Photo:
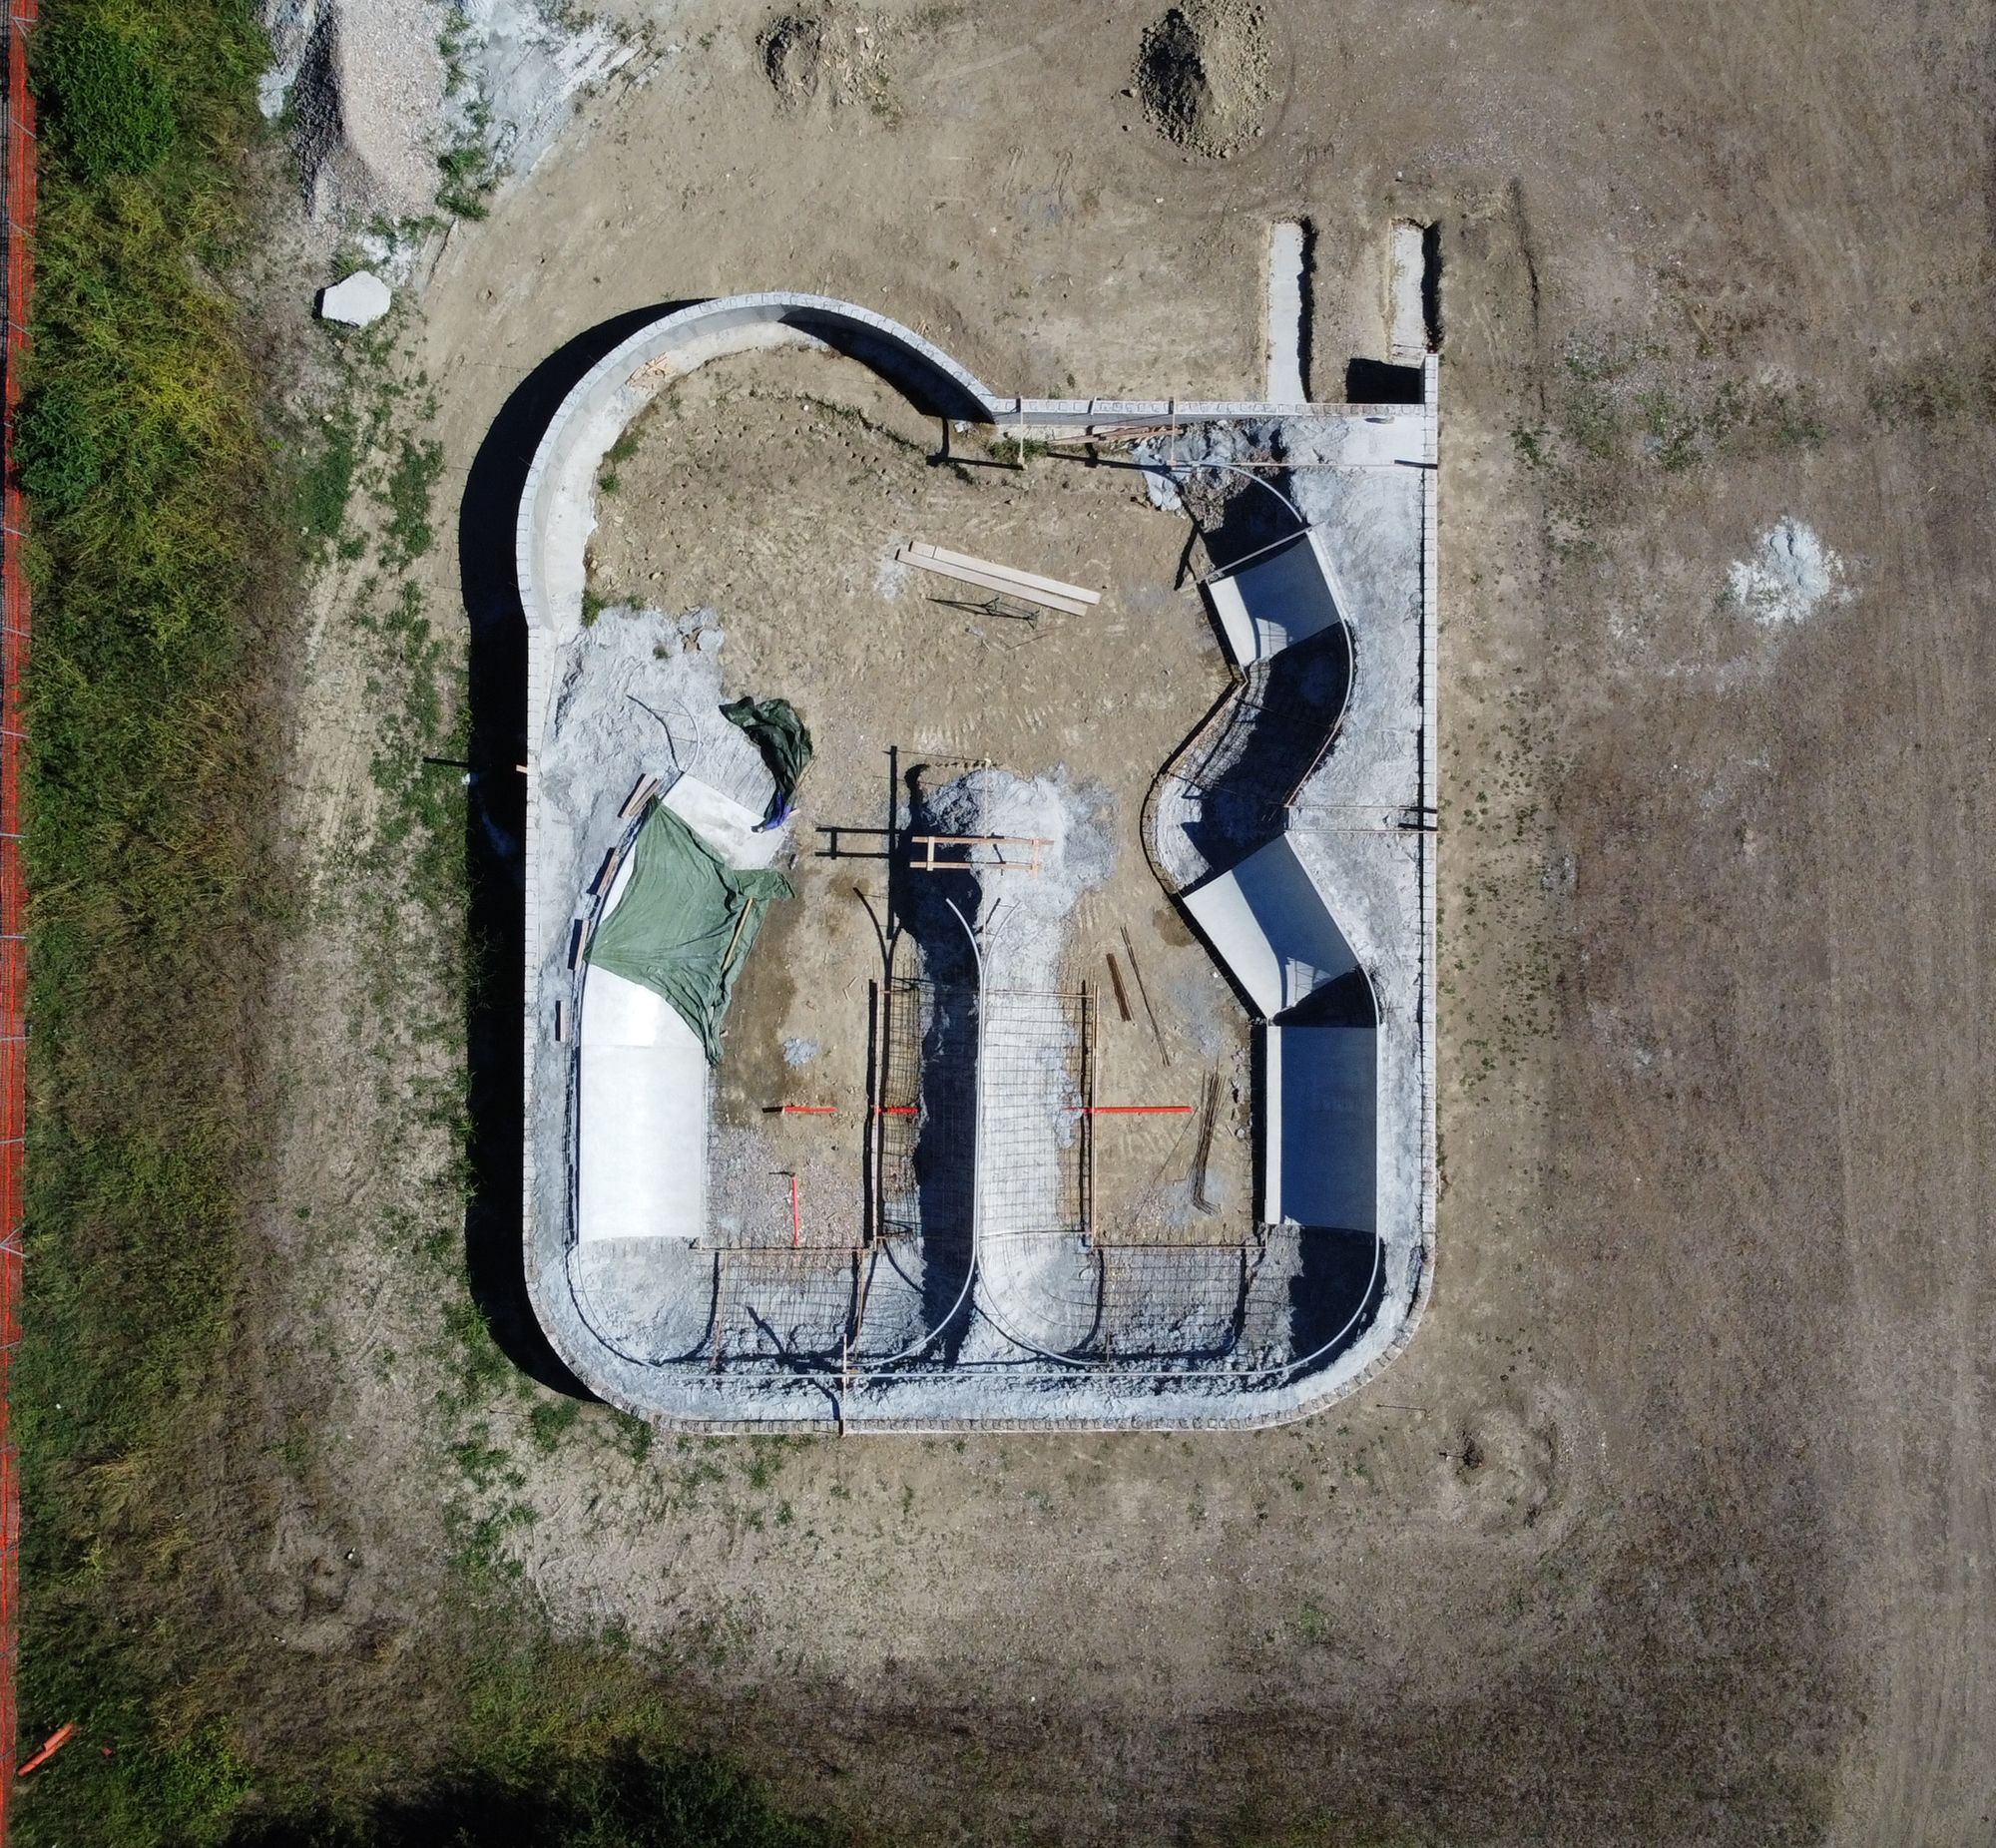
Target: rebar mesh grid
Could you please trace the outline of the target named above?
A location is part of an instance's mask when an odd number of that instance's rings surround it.
[[[884,991],[877,1101],[877,1229],[883,1236],[939,1231],[953,1223],[967,1239],[974,1155],[978,1038],[974,989],[899,977]]]
[[[984,1240],[1031,1234],[1087,1234],[1090,1208],[1091,1077],[1094,1037],[1094,1000],[1086,989],[1066,992],[999,990],[985,993],[978,1047],[976,1164],[979,1237]]]

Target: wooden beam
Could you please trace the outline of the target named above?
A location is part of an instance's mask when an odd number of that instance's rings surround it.
[[[910,543],[908,549],[919,556],[974,569],[1067,599],[1093,606],[1100,603],[1100,594],[1082,587],[917,541]]]
[[[894,554],[896,561],[1000,595],[1007,595],[1073,616],[1085,616],[1089,607],[1076,600],[1025,587],[1015,581],[939,559],[918,555],[907,547]]]

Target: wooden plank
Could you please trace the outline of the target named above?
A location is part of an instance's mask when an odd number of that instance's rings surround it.
[[[956,564],[950,561],[915,553],[910,547],[896,554],[897,561],[1004,596],[1054,609],[1062,613],[1077,616],[1088,615],[1088,607],[1076,600],[1028,587],[988,572]]]
[[[896,560],[957,581],[970,584],[998,595],[1007,595],[1075,616],[1088,615],[1088,607],[1074,600],[1057,597],[1051,593],[1028,589],[1016,583],[945,561],[917,555],[905,548],[895,554]]]
[[[619,812],[620,818],[630,819],[656,794],[660,786],[660,777],[647,773],[640,776]]]
[[[910,869],[931,872],[958,870],[1022,870],[1037,875],[1041,869],[1041,850],[1052,842],[1045,838],[990,836],[910,836],[911,845],[922,849],[922,856],[910,859]],[[1025,862],[1003,858],[1004,847],[1031,847],[1031,861]],[[979,846],[989,846],[999,850],[999,858],[977,861],[972,851]],[[966,851],[962,859],[946,859],[938,856],[938,847],[961,847]]]
[[[1114,952],[1110,951],[1106,955],[1115,997],[1122,1021],[1129,1024],[1133,1017],[1119,964]]]
[[[981,571],[1065,598],[1091,605],[1100,603],[1100,594],[1078,586],[922,542],[910,542],[909,549],[919,555]]]

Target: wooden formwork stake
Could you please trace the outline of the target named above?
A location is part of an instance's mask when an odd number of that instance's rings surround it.
[[[1107,962],[1113,990],[1122,1021],[1127,1024],[1134,1020],[1118,961],[1113,951],[1108,951]]]
[[[1164,1041],[1127,925],[1121,927],[1121,933],[1134,977],[1164,1065],[1169,1067],[1171,1063],[1169,1050]]]

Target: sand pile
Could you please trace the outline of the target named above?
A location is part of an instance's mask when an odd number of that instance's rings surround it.
[[[262,107],[273,118],[289,103],[293,144],[307,206],[314,217],[415,217],[431,208],[439,178],[433,139],[445,105],[447,76],[439,44],[446,15],[433,0],[273,0],[264,10],[274,62],[258,88]]]
[[[1154,23],[1143,35],[1136,68],[1137,90],[1148,118],[1169,141],[1210,156],[1228,156],[1258,133],[1269,98],[1269,60],[1262,14],[1250,0],[1186,0]]]

